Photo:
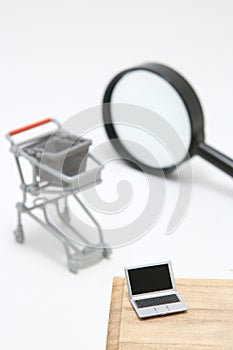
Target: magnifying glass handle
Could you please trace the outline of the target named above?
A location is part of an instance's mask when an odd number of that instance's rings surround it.
[[[200,142],[197,146],[197,154],[226,173],[232,177],[233,177],[233,160],[220,152],[211,147],[204,143]]]

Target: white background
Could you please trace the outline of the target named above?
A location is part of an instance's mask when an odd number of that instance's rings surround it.
[[[12,232],[16,224],[14,203],[20,199],[18,190],[19,180],[14,161],[9,151],[9,146],[3,135],[12,129],[52,115],[62,121],[81,110],[99,104],[108,81],[120,70],[142,62],[153,61],[167,64],[177,69],[191,82],[201,99],[205,113],[207,143],[232,156],[233,113],[232,109],[233,83],[233,49],[232,45],[233,29],[233,1],[147,1],[96,1],[62,0],[21,1],[9,0],[1,3],[0,15],[1,63],[0,93],[1,137],[1,193],[0,276],[0,347],[5,350],[22,349],[104,349],[106,338],[112,279],[114,275],[123,275],[123,267],[168,259],[172,260],[176,277],[233,278],[232,180],[226,175],[199,158],[192,159],[193,175],[193,190],[192,201],[184,221],[171,236],[165,234],[168,216],[162,217],[157,226],[142,239],[126,247],[114,250],[112,258],[80,271],[76,276],[68,272],[63,248],[57,241],[30,219],[24,218],[26,241],[24,245],[14,243]],[[168,190],[175,195],[178,184],[172,180],[168,185]],[[115,190],[113,177],[113,195]]]

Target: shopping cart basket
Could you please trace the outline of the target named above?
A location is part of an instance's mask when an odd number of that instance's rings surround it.
[[[101,173],[102,167],[100,162],[92,155],[88,151],[91,144],[91,140],[76,136],[62,129],[58,121],[54,119],[48,118],[43,120],[12,131],[6,134],[6,138],[10,141],[11,145],[10,151],[12,152],[15,158],[20,177],[21,183],[20,187],[23,193],[23,201],[16,204],[18,219],[17,227],[14,232],[15,238],[18,243],[24,243],[24,235],[22,223],[22,214],[26,213],[33,219],[52,234],[63,243],[67,257],[69,271],[76,273],[79,266],[88,264],[90,262],[96,261],[103,257],[107,257],[111,254],[111,250],[105,243],[100,225],[79,197],[78,192],[82,191],[101,182]],[[96,227],[98,234],[98,241],[95,245],[87,240],[85,236],[80,234],[69,219],[70,215],[70,210],[67,199],[71,196],[78,203]],[[39,126],[46,124],[52,122],[56,125],[56,129],[51,132],[17,143],[13,140],[13,136]],[[61,229],[53,223],[48,213],[47,206],[53,204],[64,227]],[[26,184],[23,167],[20,158],[25,158],[32,167],[32,181]],[[70,230],[79,239],[75,240],[65,233],[66,228]],[[87,161],[91,161],[95,165],[90,169],[87,168]],[[63,210],[61,210],[59,203],[63,200]],[[46,194],[52,194],[52,197],[46,197]],[[32,204],[29,204],[29,197],[29,196]]]

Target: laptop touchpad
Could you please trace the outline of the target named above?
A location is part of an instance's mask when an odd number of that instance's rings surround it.
[[[155,308],[158,313],[160,314],[164,314],[168,312],[169,311],[166,306],[162,305],[160,306],[156,306],[156,308]]]

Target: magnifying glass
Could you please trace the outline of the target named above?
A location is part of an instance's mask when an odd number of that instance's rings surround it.
[[[139,168],[143,168],[147,172],[152,174],[161,172],[168,173],[175,169],[177,165],[182,163],[194,155],[198,155],[231,176],[233,176],[233,160],[205,143],[203,111],[199,100],[195,92],[191,86],[179,73],[167,66],[155,63],[148,63],[125,70],[116,75],[108,85],[104,95],[103,116],[106,131],[109,138],[114,141],[113,145],[121,156],[127,156],[130,165],[137,163]],[[114,108],[114,104],[121,104],[138,105],[154,112],[162,117],[171,126],[182,142],[184,151],[177,154],[175,158],[170,156],[169,152],[159,142],[161,130],[153,125],[146,125],[147,120],[145,117],[145,129],[150,130],[150,128],[156,131],[156,135],[149,136],[142,129],[135,132],[135,128],[123,125],[120,121],[122,121],[122,110],[119,108]],[[153,157],[147,158],[137,150],[128,146],[124,139],[129,139],[147,148],[150,153],[155,155],[156,163],[153,162]],[[127,122],[127,115],[124,120]],[[143,120],[143,112],[141,117]]]

